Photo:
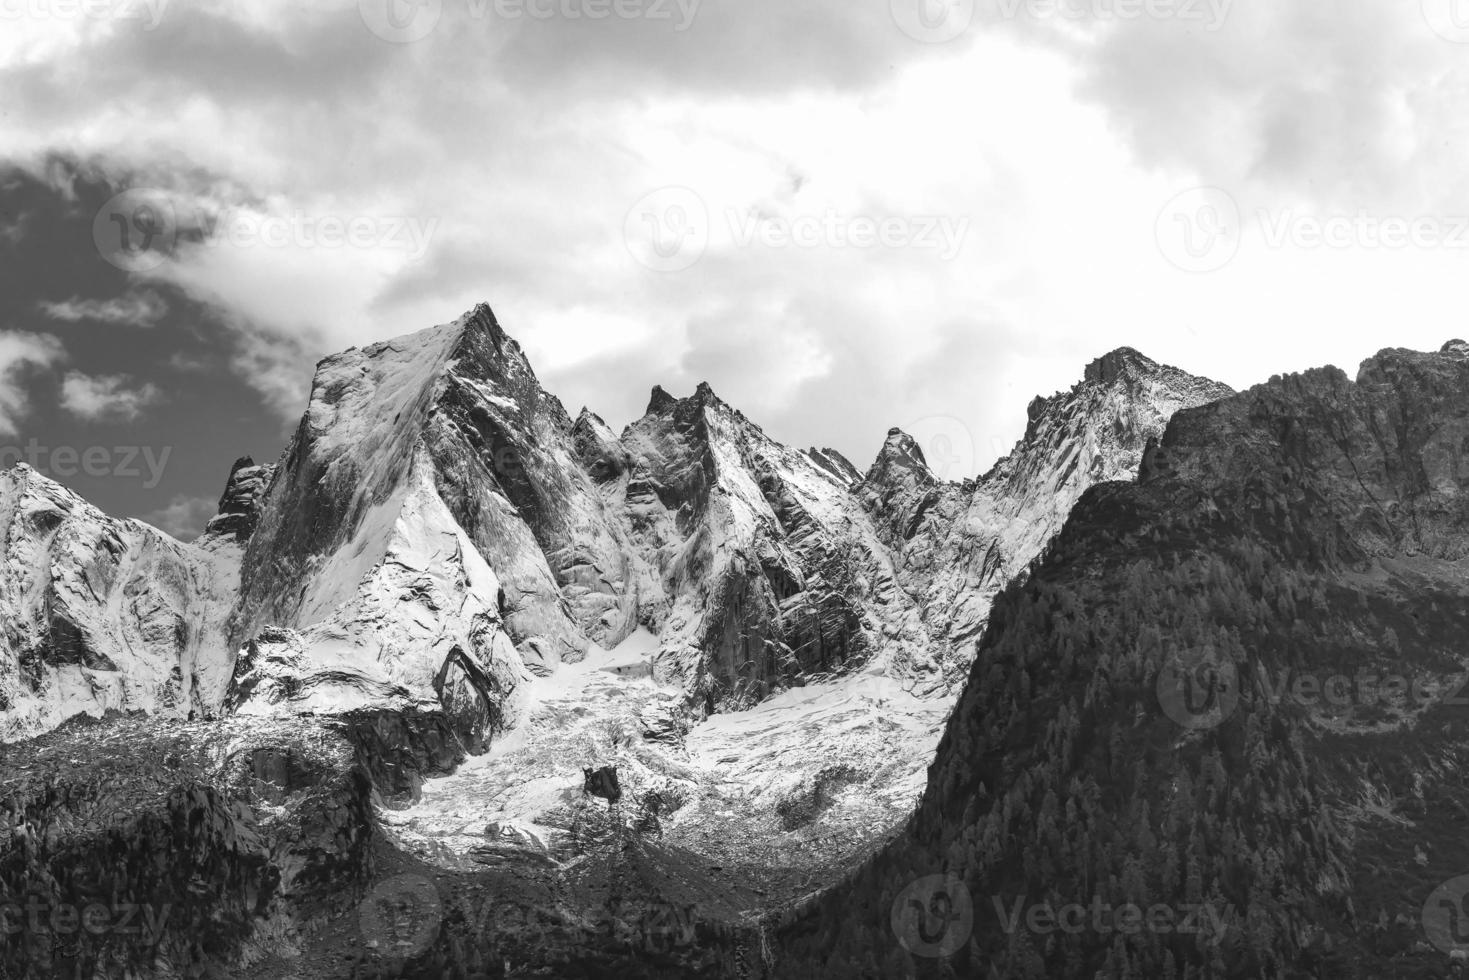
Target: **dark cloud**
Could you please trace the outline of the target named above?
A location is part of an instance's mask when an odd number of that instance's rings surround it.
[[[0,211],[32,214],[25,235],[15,242],[0,241],[0,328],[23,340],[12,351],[29,364],[18,387],[0,384],[0,417],[13,419],[12,432],[0,439],[9,452],[4,464],[26,460],[114,515],[138,516],[158,510],[160,501],[178,497],[217,499],[232,461],[245,453],[272,460],[284,444],[288,427],[264,406],[256,388],[230,366],[240,357],[239,336],[221,324],[217,313],[164,284],[140,288],[127,274],[103,261],[91,239],[93,213],[117,190],[98,169],[59,157],[47,161],[38,178],[30,169],[0,173]],[[148,326],[131,325],[100,313],[132,309],[142,295]],[[108,464],[85,468],[71,462],[89,449],[106,454]],[[89,314],[60,322],[48,315],[47,309]],[[18,361],[0,338],[0,363]],[[172,365],[187,362],[197,370],[179,371]]]

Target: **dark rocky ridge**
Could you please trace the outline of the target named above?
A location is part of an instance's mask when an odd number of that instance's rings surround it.
[[[1469,748],[1469,717],[1451,698],[1465,672],[1459,640],[1469,629],[1469,594],[1463,567],[1469,544],[1469,357],[1452,343],[1437,355],[1389,349],[1364,363],[1354,383],[1335,367],[1279,378],[1233,397],[1178,413],[1148,454],[1137,484],[1104,483],[1088,490],[1030,578],[999,596],[962,697],[949,722],[920,807],[903,836],[859,873],[785,926],[781,976],[1228,977],[1423,977],[1448,975],[1451,949],[1424,943],[1420,918],[1433,889],[1462,873],[1469,854],[1461,824],[1469,803],[1458,761]],[[1036,902],[1213,908],[1223,934],[1005,931],[992,906],[1019,897]],[[920,924],[900,903],[906,887],[933,873],[959,881],[973,904],[949,956],[921,956]],[[1346,699],[1280,694],[1279,677],[1352,679]],[[1395,676],[1423,685],[1424,698],[1394,697],[1359,680]],[[1188,682],[1215,701],[1192,701]]]
[[[206,536],[217,536],[244,543],[252,536],[259,522],[262,500],[275,472],[275,465],[256,465],[250,456],[237,459],[230,471],[225,490],[219,502],[217,516],[210,520],[205,530]]]

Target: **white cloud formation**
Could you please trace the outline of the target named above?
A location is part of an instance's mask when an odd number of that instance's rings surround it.
[[[0,80],[17,109],[0,120],[0,143],[38,169],[49,151],[78,153],[132,183],[166,189],[185,231],[216,222],[146,273],[222,310],[235,342],[236,368],[286,418],[302,411],[312,362],[331,351],[434,324],[488,299],[556,392],[621,424],[640,412],[652,382],[687,392],[701,379],[785,441],[836,445],[862,466],[889,426],[940,413],[965,420],[983,465],[1022,431],[1029,398],[1072,384],[1085,361],[1121,344],[1236,385],[1329,361],[1347,367],[1384,345],[1432,347],[1461,332],[1456,309],[1469,243],[1384,247],[1356,231],[1334,244],[1312,243],[1310,225],[1353,215],[1451,222],[1468,211],[1469,48],[1445,38],[1430,1],[1351,0],[1316,8],[1254,0],[1141,4],[1160,16],[1129,18],[1111,0],[977,0],[973,20],[948,43],[924,44],[903,33],[888,1],[835,7],[810,0],[704,1],[682,31],[649,18],[514,17],[495,2],[419,5],[443,15],[421,42],[392,45],[370,34],[356,1],[288,8],[265,4],[170,4],[156,23],[27,24],[0,53]],[[625,240],[634,204],[665,187],[692,190],[698,208],[654,208],[659,246],[695,241],[701,252],[682,272],[649,270]],[[1216,216],[1228,224],[1239,254],[1201,273],[1182,270],[1177,248],[1207,242]],[[1180,191],[1219,186],[1218,211],[1166,212]],[[916,244],[926,220],[964,228],[953,253]],[[855,224],[898,221],[896,244],[852,245]],[[806,242],[775,242],[749,230],[815,229]]]
[[[27,383],[28,376],[39,370],[45,370],[65,360],[65,351],[58,339],[52,335],[0,330],[0,437],[10,438],[19,434],[19,426],[29,412],[31,406]]]
[[[97,422],[131,422],[141,417],[145,408],[164,401],[164,392],[151,382],[138,385],[128,375],[88,375],[81,372],[73,371],[67,373],[62,382],[60,393],[60,403],[63,409],[81,419]]]
[[[168,313],[167,303],[154,291],[145,289],[106,299],[83,299],[76,297],[56,302],[44,301],[37,305],[42,313],[53,320],[67,323],[90,322],[119,326],[146,327],[153,326]]]

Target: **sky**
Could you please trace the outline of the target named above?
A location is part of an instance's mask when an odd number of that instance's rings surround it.
[[[275,460],[306,407],[314,363],[331,353],[450,321],[483,300],[525,348],[547,390],[620,428],[641,415],[654,384],[687,395],[701,380],[784,443],[835,447],[864,469],[893,425],[913,431],[953,478],[981,473],[1021,435],[1030,399],[1072,386],[1090,360],[1121,345],[1239,388],[1328,362],[1349,370],[1382,347],[1433,349],[1462,335],[1469,217],[1469,0],[827,0],[223,0],[0,0],[0,465],[29,461],[103,508],[192,538],[212,513],[234,459]]]

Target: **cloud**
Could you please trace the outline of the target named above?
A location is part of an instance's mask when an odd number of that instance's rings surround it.
[[[0,245],[18,245],[26,235],[30,219],[29,215],[25,213],[20,213],[13,216],[0,214]]]
[[[1435,12],[1447,19],[1458,0],[1424,0],[1398,4],[1367,0],[1346,0],[1328,5],[1240,2],[1236,0],[1159,0],[1160,16],[1117,17],[1112,0],[1047,3],[1042,0],[985,0],[993,17],[1006,5],[1018,7],[1019,15],[999,20],[1015,34],[1063,53],[1075,71],[1077,96],[1105,109],[1116,129],[1146,164],[1180,169],[1238,192],[1271,190],[1319,201],[1361,204],[1419,194],[1436,203],[1453,200],[1469,186],[1454,163],[1469,145],[1469,127],[1462,110],[1469,78],[1462,47],[1434,30]],[[1084,11],[1078,18],[1058,15],[1056,9]]]
[[[165,400],[163,392],[151,382],[134,387],[132,378],[126,375],[88,375],[72,370],[63,379],[60,397],[62,407],[76,417],[92,422],[130,422],[140,418],[145,408]]]
[[[176,495],[167,506],[142,515],[139,519],[180,540],[189,541],[197,537],[203,530],[205,526],[218,512],[217,501],[208,498],[183,495]]]
[[[1122,344],[1237,386],[1327,360],[1350,364],[1389,342],[1435,348],[1458,329],[1456,288],[1467,252],[1272,247],[1250,221],[1236,261],[1211,275],[1184,274],[1160,250],[1156,222],[1169,199],[1203,183],[1224,186],[1247,218],[1260,211],[1440,213],[1469,198],[1469,62],[1421,14],[1436,4],[1346,0],[1328,7],[1182,0],[1126,6],[1164,14],[1124,20],[1111,0],[976,0],[974,21],[949,43],[925,44],[903,33],[889,0],[837,8],[811,0],[703,0],[684,29],[653,17],[570,18],[575,2],[402,4],[401,11],[444,11],[421,42],[391,45],[370,33],[360,4],[171,3],[155,25],[92,23],[0,43],[0,86],[16,97],[0,124],[0,146],[73,202],[76,160],[118,189],[155,187],[173,203],[179,242],[133,282],[167,284],[218,312],[232,369],[284,420],[300,415],[316,358],[444,321],[487,299],[555,392],[621,423],[637,415],[653,382],[686,392],[702,379],[781,438],[870,459],[888,426],[935,413],[963,417],[983,455],[1019,434],[1030,397],[1069,387],[1089,359]],[[967,220],[958,250],[740,241],[749,215],[781,221]],[[651,270],[629,248],[630,211],[651,192],[671,187],[693,191],[708,239],[683,272]],[[324,244],[322,227],[359,222],[369,233],[352,243]],[[1222,15],[1205,23],[1166,14],[1170,8]],[[269,225],[282,235],[226,234]],[[969,7],[924,3],[927,14]]]
[[[31,402],[27,384],[28,377],[36,372],[45,370],[65,360],[66,354],[60,341],[52,335],[0,330],[0,436],[11,437],[18,434],[20,424],[30,411]]]
[[[161,296],[149,289],[104,299],[82,299],[76,296],[60,302],[43,301],[37,306],[42,313],[54,320],[67,323],[90,322],[121,326],[144,327],[155,325],[168,313],[168,306]]]

